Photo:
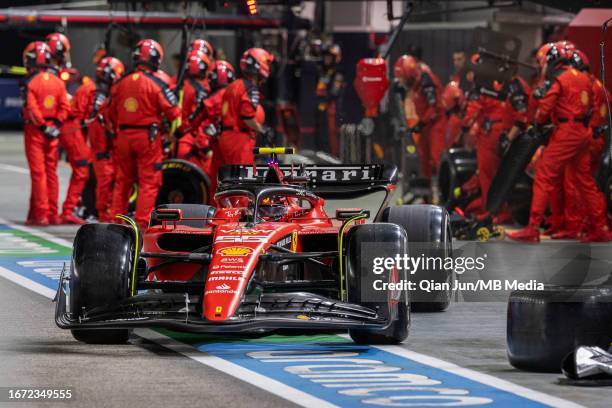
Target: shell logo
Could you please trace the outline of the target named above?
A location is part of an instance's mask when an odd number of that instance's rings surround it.
[[[43,79],[46,81],[47,81],[51,78],[50,77],[48,73],[44,73],[43,75]]]
[[[141,74],[135,73],[134,73],[131,78],[132,78],[133,81],[137,81],[139,79],[140,75]]]
[[[250,254],[254,251],[250,248],[246,247],[228,247],[218,250],[217,253],[219,254],[227,256],[245,256]]]
[[[589,96],[587,92],[586,91],[582,91],[580,94],[580,98],[581,102],[584,106],[587,106],[589,103]]]
[[[70,79],[70,75],[69,73],[64,71],[60,74],[60,78],[64,81],[68,81]]]
[[[138,109],[138,102],[136,98],[130,97],[124,100],[124,107],[127,112],[136,112]]]
[[[55,103],[56,101],[54,96],[52,95],[48,95],[44,98],[43,103],[44,108],[48,109],[52,109],[55,105]]]

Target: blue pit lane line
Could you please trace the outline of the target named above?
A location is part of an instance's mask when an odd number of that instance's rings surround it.
[[[525,388],[501,379],[411,351],[401,346],[369,346],[357,345],[341,336],[329,341],[330,336],[316,337],[301,336],[270,340],[264,338],[253,340],[228,339],[212,336],[200,337],[146,330],[135,333],[189,357],[300,405],[308,407],[347,407],[458,406],[539,407],[544,406],[577,407],[574,403]],[[28,281],[56,291],[59,274],[69,260],[66,256],[36,255],[29,256],[0,256],[0,275],[28,288]],[[37,235],[35,231],[17,226],[0,225],[0,230],[15,228]],[[11,278],[19,275],[20,279]]]

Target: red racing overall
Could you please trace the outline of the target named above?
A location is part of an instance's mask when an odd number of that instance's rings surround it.
[[[26,80],[24,87],[24,95],[25,103],[23,108],[25,153],[29,164],[31,181],[31,189],[30,206],[27,221],[33,223],[47,224],[59,222],[57,213],[59,184],[57,174],[57,150],[59,142],[57,138],[48,138],[40,128],[45,125],[56,125],[62,122],[67,118],[70,109],[65,87],[62,81],[56,76],[46,71],[37,71]]]
[[[205,134],[203,130],[194,120],[200,110],[204,109],[204,103],[208,97],[210,92],[210,87],[206,79],[190,78],[185,79],[183,90],[182,120],[183,126],[188,126],[190,130],[179,139],[178,146],[178,158],[188,160],[199,166],[202,170],[210,176],[210,170],[211,160],[210,155],[207,154],[210,149],[209,144],[210,144],[209,137]]]
[[[104,125],[104,117],[107,106],[107,98],[108,90],[106,85],[90,81],[80,86],[75,95],[75,117],[87,126],[87,136],[91,148],[93,168],[96,179],[96,207],[100,222],[110,222],[111,218],[109,212],[112,199],[112,188],[114,181],[114,171],[111,153],[112,149],[111,142]]]
[[[85,77],[82,84],[76,91],[74,96],[71,101],[71,111],[67,121],[66,121],[61,129],[60,138],[60,143],[66,151],[68,159],[70,163],[72,171],[71,177],[65,200],[62,207],[62,218],[66,220],[75,219],[73,215],[74,210],[80,199],[82,192],[89,177],[89,165],[91,158],[91,153],[81,128],[82,123],[83,99],[88,92],[88,88],[95,86],[92,80]],[[82,105],[77,106],[78,102]]]
[[[256,85],[245,79],[241,79],[233,82],[227,87],[223,96],[222,109],[222,131],[219,141],[219,148],[221,152],[222,164],[226,165],[237,164],[254,164],[254,159],[253,151],[256,136],[255,131],[248,127],[244,120],[255,119],[257,106],[260,101],[259,91]]]
[[[424,177],[431,177],[432,172],[436,172],[441,155],[448,146],[446,144],[446,118],[442,104],[441,98],[442,86],[440,81],[427,65],[421,63],[420,66],[422,72],[420,80],[416,82],[413,88],[414,101],[416,112],[419,118],[419,122],[422,127],[421,132],[421,136],[417,144],[419,156],[421,171]]]
[[[575,185],[582,202],[587,208],[590,220],[593,225],[606,225],[605,210],[600,204],[600,199],[595,182],[590,170],[590,160],[589,149],[591,133],[585,122],[593,103],[592,90],[592,82],[588,75],[573,68],[569,68],[557,77],[551,87],[540,101],[536,115],[535,122],[543,125],[552,115],[558,123],[540,161],[534,182],[533,195],[529,225],[532,228],[538,228],[542,220],[547,207],[549,198],[555,187],[560,185],[566,168],[574,175]]]
[[[162,114],[171,122],[180,114],[176,98],[164,82],[155,77],[151,70],[139,64],[135,71],[125,76],[111,88],[111,99],[109,109],[109,116],[116,135],[115,157],[118,163],[118,171],[112,204],[112,214],[126,214],[128,205],[128,199],[134,183],[138,182],[138,192],[135,216],[137,223],[144,229],[148,223],[150,213],[154,207],[157,194],[162,181],[161,173],[162,151],[161,138],[157,129],[161,128]]]

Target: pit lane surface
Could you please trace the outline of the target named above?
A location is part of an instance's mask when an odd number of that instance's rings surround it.
[[[374,348],[356,348],[343,338],[334,335],[289,337],[277,336],[250,341],[224,339],[217,337],[195,337],[141,330],[127,346],[89,346],[74,342],[68,332],[57,329],[53,322],[53,306],[48,299],[6,279],[0,280],[0,386],[72,387],[78,400],[90,406],[156,406],[196,404],[200,406],[294,406],[290,400],[306,406],[324,406],[323,400],[342,406],[356,405],[361,399],[326,395],[330,388],[336,395],[339,387],[321,387],[322,381],[292,367],[303,366],[307,356],[335,353],[336,358],[363,358],[402,368],[401,372],[419,376],[410,378],[426,383],[420,388],[434,387],[466,391],[470,397],[482,399],[473,401],[497,406],[540,405],[534,401],[557,406],[570,406],[570,401],[586,406],[607,407],[612,399],[612,390],[563,387],[556,384],[558,375],[523,373],[509,367],[505,357],[505,302],[457,303],[447,313],[413,315],[412,333],[405,345],[386,349]],[[29,179],[22,153],[21,138],[10,135],[3,140],[0,155],[0,177],[3,192],[0,196],[0,217],[13,221],[24,220],[27,207]],[[2,267],[30,279],[34,269],[41,269],[48,274],[38,272],[37,280],[50,289],[54,271],[45,265],[30,263],[43,260],[56,262],[55,267],[67,258],[68,250],[55,248],[59,252],[42,254],[35,246],[29,254],[3,258]],[[521,267],[525,260],[522,250],[533,256],[550,252],[553,244],[526,247],[505,243],[492,243],[489,251],[505,258],[503,264],[508,270]],[[76,231],[75,227],[53,227],[43,230],[53,237],[71,239]],[[69,169],[61,168],[62,194],[66,185]],[[546,394],[541,394],[507,384],[504,380]],[[264,391],[261,387],[277,390],[283,397]],[[41,243],[43,248],[54,247],[46,241]],[[439,395],[439,389],[427,395]],[[360,377],[353,372],[352,380]],[[0,242],[8,243],[5,236]]]

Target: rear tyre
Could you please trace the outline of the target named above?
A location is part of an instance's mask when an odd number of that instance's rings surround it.
[[[521,370],[544,372],[560,372],[563,358],[580,345],[597,346],[606,349],[612,339],[612,287],[585,287],[551,286],[542,291],[515,291],[510,294],[507,316],[507,353],[510,364]]]
[[[210,201],[211,196],[210,191],[210,181],[207,175],[197,166],[189,161],[177,159],[172,159],[162,162],[162,170],[163,180],[156,201],[157,205],[166,204],[179,204],[183,203],[206,204]]]
[[[350,329],[349,334],[356,343],[363,344],[398,344],[405,340],[409,334],[410,316],[409,294],[407,290],[376,290],[374,286],[375,281],[379,280],[383,283],[406,281],[407,277],[406,271],[393,272],[386,270],[379,274],[374,274],[372,269],[374,258],[381,257],[394,257],[398,254],[405,254],[407,250],[406,232],[400,226],[387,223],[357,225],[350,229],[346,239],[346,265],[348,301],[371,308],[391,323],[385,329]]]
[[[79,229],[75,238],[71,267],[69,308],[73,318],[81,317],[89,310],[94,308],[114,305],[130,296],[130,280],[133,262],[134,240],[133,231],[127,226],[112,224],[86,224]],[[125,329],[71,329],[74,338],[82,342],[96,344],[116,344],[125,343],[129,336],[129,330]]]
[[[444,268],[445,259],[452,257],[452,237],[448,213],[444,208],[438,206],[422,204],[424,205],[408,205],[389,207],[384,210],[382,216],[382,221],[396,224],[402,226],[406,231],[411,253],[426,258],[441,259],[442,265],[436,265],[432,268],[425,270],[418,270],[409,276],[410,281],[416,282],[416,287],[419,288],[419,282],[423,280],[433,281],[437,284],[443,284],[444,289],[434,290],[427,292],[420,290],[411,291],[411,309],[415,312],[440,312],[445,310],[449,307],[452,297],[455,278],[454,270],[448,270]]]

